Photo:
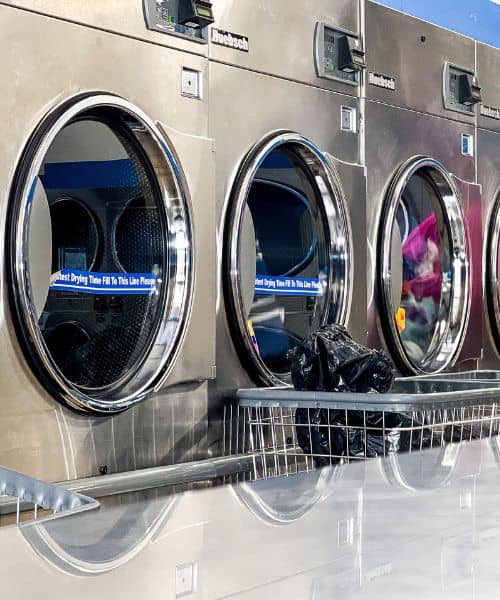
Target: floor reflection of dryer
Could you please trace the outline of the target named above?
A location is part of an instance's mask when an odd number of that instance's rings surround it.
[[[94,12],[55,2],[39,2],[53,18],[4,4],[0,9],[0,21],[6,34],[3,63],[5,93],[0,102],[3,114],[9,115],[9,143],[0,151],[6,265],[0,334],[0,362],[4,371],[0,428],[0,463],[49,480],[97,474],[99,465],[112,471],[132,469],[168,461],[176,437],[187,446],[198,423],[206,420],[206,379],[212,376],[215,359],[215,214],[211,200],[213,191],[212,144],[208,137],[208,103],[199,97],[207,65],[207,46],[184,30],[184,38],[147,30],[140,4],[133,22],[143,41],[94,27]],[[125,409],[161,390],[143,405],[115,418],[83,416],[61,407],[66,405],[82,413],[111,414]],[[166,394],[171,385],[198,382],[189,393]],[[185,408],[174,427],[172,409],[184,400]],[[131,77],[128,69],[147,73],[147,77]],[[193,48],[189,55],[167,46]],[[188,83],[199,86],[183,96]],[[127,63],[127,73],[115,66]],[[140,3],[126,2],[127,10]]]
[[[477,44],[477,62],[478,76],[483,83],[483,98],[478,117],[477,144],[477,176],[482,188],[485,211],[485,242],[484,255],[485,267],[484,272],[485,316],[483,360],[481,364],[483,368],[499,369],[500,363],[500,87],[497,75],[500,64],[500,50],[481,44]]]
[[[368,580],[405,569],[409,559],[415,559],[415,543],[421,545],[428,540],[427,553],[423,561],[443,566],[443,580],[448,588],[451,583],[455,566],[456,551],[462,546],[464,559],[471,554],[469,550],[473,546],[476,511],[476,483],[481,470],[481,463],[483,450],[481,442],[450,444],[445,447],[387,457],[379,462],[368,462],[366,469],[366,480],[364,500],[362,546],[370,551],[362,559],[363,570],[362,579]],[[470,573],[459,573],[456,582],[468,577]],[[395,521],[394,516],[396,511],[398,516]]]
[[[312,331],[327,323],[344,322],[357,340],[366,340],[366,318],[362,300],[365,296],[365,284],[364,203],[364,171],[359,165],[358,106],[359,65],[354,62],[362,59],[357,33],[359,27],[356,1],[334,3],[321,0],[306,11],[284,0],[261,2],[257,10],[252,0],[225,0],[214,5],[216,26],[248,44],[248,53],[226,45],[217,28],[212,28],[210,51],[210,96],[217,99],[210,109],[210,134],[217,142],[217,198],[222,288],[219,293],[217,343],[217,394],[219,398],[242,386],[290,384],[290,350]],[[344,70],[337,70],[331,54],[338,46],[346,50]],[[275,52],[275,39],[286,39],[287,52]],[[311,47],[316,40],[316,63]]]
[[[361,550],[363,503],[364,463],[290,476],[258,481],[234,486],[232,495],[239,503],[225,501],[223,494],[219,494],[219,505],[207,504],[205,540],[219,539],[221,532],[244,531],[245,543],[235,553],[233,544],[226,543],[222,555],[216,551],[213,541],[204,547],[203,570],[207,577],[206,589],[211,591],[214,598],[230,597],[246,590],[261,590],[261,597],[268,597],[267,586],[291,588],[294,580],[302,576],[307,580],[323,578],[327,565],[343,561],[342,574],[359,581],[359,558]],[[285,597],[283,588],[275,597]],[[309,597],[297,592],[296,597]],[[279,549],[287,548],[284,554]]]
[[[100,499],[100,509],[94,513],[93,518],[86,518],[81,514],[70,520],[56,519],[24,528],[23,533],[26,539],[35,550],[62,572],[79,576],[96,576],[124,566],[148,546],[174,511],[179,497],[161,490],[153,489]]]
[[[481,329],[481,200],[478,186],[468,182],[475,182],[474,136],[475,106],[481,96],[475,77],[474,41],[468,39],[368,1],[366,11],[367,78],[366,131],[366,147],[368,214],[368,236],[372,260],[369,266],[368,281],[376,280],[375,289],[369,300],[370,345],[387,347],[399,370],[406,374],[442,372],[455,366],[474,366],[481,353],[481,341],[478,333]]]

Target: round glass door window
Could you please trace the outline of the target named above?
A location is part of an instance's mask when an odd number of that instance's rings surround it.
[[[350,299],[350,233],[342,192],[335,174],[323,155],[307,140],[295,134],[283,133],[267,139],[253,149],[245,159],[234,187],[231,208],[227,216],[226,267],[229,276],[226,282],[226,294],[231,313],[230,318],[237,347],[250,371],[260,382],[271,385],[290,382],[290,351],[309,334],[326,323],[344,321]]]
[[[188,298],[191,260],[189,220],[178,169],[160,132],[139,110],[118,98],[96,96],[77,101],[48,118],[31,141],[20,164],[11,203],[9,252],[12,275],[12,293],[19,332],[32,366],[47,388],[59,398],[80,409],[103,411],[121,410],[142,398],[171,362],[181,332]]]
[[[404,167],[395,179],[387,198],[380,230],[380,251],[381,267],[379,271],[383,310],[382,321],[390,344],[401,369],[410,373],[428,373],[439,372],[451,364],[459,348],[468,309],[468,263],[466,255],[466,237],[458,193],[451,178],[440,164],[429,159],[421,159]]]

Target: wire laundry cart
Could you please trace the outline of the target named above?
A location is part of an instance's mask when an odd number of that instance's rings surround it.
[[[0,525],[15,524],[42,520],[56,515],[61,516],[93,509],[100,505],[97,501],[84,495],[70,491],[60,486],[47,483],[8,469],[0,467]]]
[[[306,472],[319,467],[346,463],[407,452],[418,452],[463,441],[487,438],[498,435],[500,430],[500,386],[494,383],[444,380],[421,381],[401,379],[396,381],[390,393],[376,394],[301,392],[286,388],[243,389],[238,391],[239,446],[253,456],[254,476],[258,479]]]

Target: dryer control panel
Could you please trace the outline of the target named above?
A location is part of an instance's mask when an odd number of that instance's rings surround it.
[[[321,78],[336,80],[351,85],[357,86],[360,82],[360,72],[365,66],[365,55],[359,37],[354,33],[330,27],[323,23],[318,23],[315,32],[315,59],[317,75]]]
[[[468,70],[448,63],[444,65],[443,86],[443,90],[444,106],[449,110],[473,115],[475,112],[475,105],[481,102],[481,89],[474,72]]]
[[[178,35],[189,38],[195,41],[206,43],[207,39],[206,33],[206,27],[213,22],[212,3],[207,0],[143,0],[144,14],[147,28],[164,33]]]

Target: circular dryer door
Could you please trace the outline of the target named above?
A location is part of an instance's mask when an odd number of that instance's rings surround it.
[[[421,158],[412,161],[401,168],[390,186],[383,209],[379,233],[379,267],[377,271],[381,310],[380,319],[383,333],[394,358],[403,373],[438,373],[452,364],[460,348],[469,308],[469,271],[466,234],[459,195],[451,177],[440,163],[430,159]]]
[[[122,410],[144,397],[173,362],[184,327],[190,294],[191,268],[191,233],[184,181],[171,149],[156,127],[141,111],[119,98],[108,96],[90,96],[67,103],[45,119],[31,139],[20,162],[12,192],[9,215],[10,233],[7,243],[10,271],[10,289],[17,329],[26,354],[35,373],[54,396],[76,408],[104,412]]]
[[[351,246],[349,226],[343,194],[336,175],[322,153],[304,138],[294,133],[282,132],[269,136],[254,147],[243,161],[233,188],[226,220],[224,242],[225,294],[229,320],[236,348],[248,369],[259,383],[274,385],[291,382],[289,352],[309,334],[325,324],[345,321],[350,301]]]

